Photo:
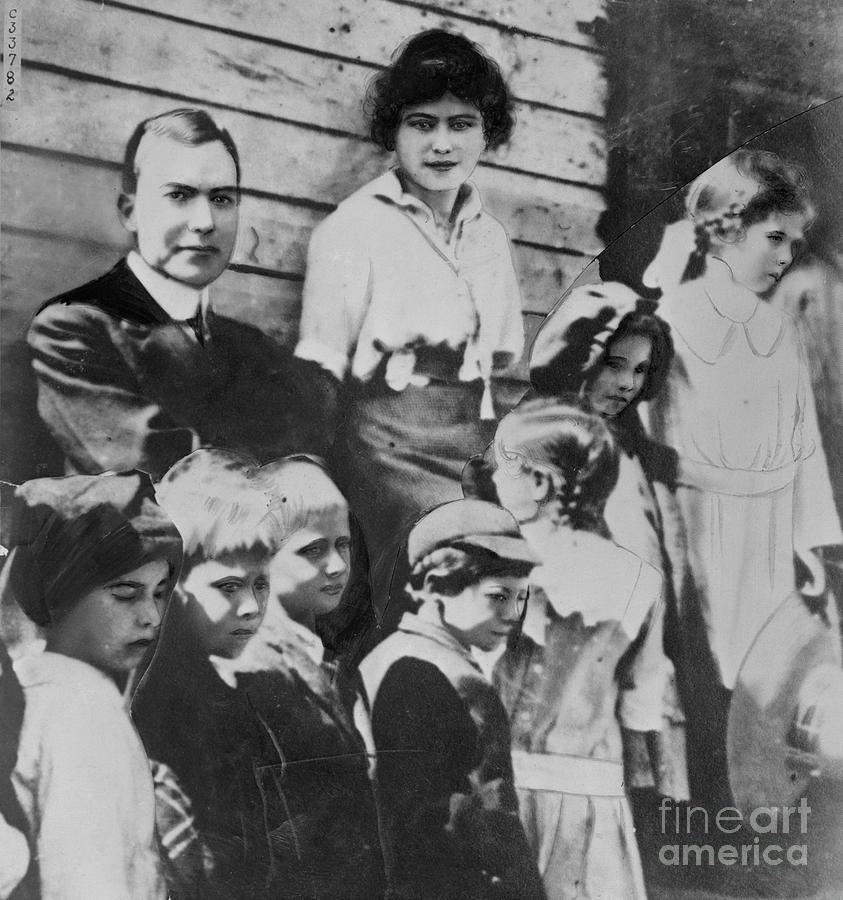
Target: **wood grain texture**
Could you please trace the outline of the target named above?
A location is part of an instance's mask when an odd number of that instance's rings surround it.
[[[607,176],[604,60],[594,40],[603,0],[437,0],[310,0],[305,10],[294,0],[103,0],[32,0],[27,4],[26,105],[20,114],[3,114],[3,185],[3,416],[5,433],[20,436],[3,441],[4,470],[29,478],[41,464],[30,452],[40,441],[34,413],[34,389],[24,338],[32,313],[47,299],[91,279],[108,269],[131,245],[116,213],[119,171],[126,142],[138,121],[181,105],[202,105],[234,136],[241,153],[244,189],[240,230],[233,265],[211,289],[214,305],[258,325],[288,347],[296,343],[307,246],[312,229],[334,206],[394,162],[368,141],[362,103],[366,85],[402,40],[428,27],[456,30],[482,45],[499,63],[514,93],[517,125],[512,142],[486,157],[473,176],[489,211],[501,221],[512,239],[528,334],[532,337],[549,309],[602,245],[595,232],[605,205],[602,189]],[[523,394],[527,372],[526,353],[501,386],[509,406]]]
[[[437,16],[447,18],[476,41],[491,40],[491,31],[520,31],[593,49],[595,24],[604,14],[603,0],[518,0],[437,0],[433,2],[415,2],[411,0],[356,4],[341,0],[312,0],[313,20],[302,16],[295,0],[209,0],[203,3],[187,0],[179,6],[178,14],[187,18],[199,16],[207,25],[256,34],[342,56],[385,61],[394,48],[387,31],[402,35],[410,35],[432,25]],[[166,0],[143,0],[143,8],[173,15],[173,5]]]
[[[595,48],[594,34],[597,24],[604,14],[603,0],[536,0],[526,3],[521,0],[436,0],[435,7],[461,15],[476,17],[487,20],[500,28],[523,30],[551,39],[564,41],[590,48]]]
[[[415,4],[364,0],[315,0],[309,4],[306,15],[294,0],[183,0],[176,6],[166,0],[136,0],[129,5],[143,11],[151,11],[284,44],[367,64],[371,68],[385,65],[396,48],[406,38],[422,30],[437,27],[460,31],[478,43],[498,62],[516,98],[602,116],[604,112],[605,88],[599,55],[576,46],[510,32],[507,28],[458,18],[452,12],[473,13],[459,2]],[[575,0],[554,5],[551,0],[520,4],[512,0],[507,18],[514,26],[518,8],[529,9],[531,23],[556,20],[554,31],[564,30],[570,39],[579,33],[580,43],[594,46],[577,25],[578,15],[591,22],[599,16],[600,3],[593,0]],[[80,16],[91,15],[80,3],[77,9]],[[480,7],[482,3],[472,0],[471,6]],[[524,31],[536,30],[525,24]]]
[[[286,123],[257,118],[244,113],[212,110],[218,122],[229,129],[242,149],[244,187],[308,203],[335,204],[382,171],[391,163],[390,155],[379,153],[368,143],[352,137],[340,137],[310,131]],[[27,102],[39,110],[39,115],[10,119],[3,135],[8,142],[41,149],[59,150],[114,164],[120,163],[126,142],[137,121],[172,108],[172,102],[141,91],[91,82],[81,83],[66,75],[32,69],[27,72]],[[480,165],[473,178],[482,193],[487,208],[503,222],[511,238],[556,249],[569,249],[592,255],[602,249],[594,231],[605,202],[599,192],[530,175]],[[83,89],[88,115],[79,115],[75,106]]]
[[[27,53],[28,61],[58,66],[129,85],[178,94],[194,102],[228,106],[307,125],[365,137],[367,130],[361,106],[367,82],[374,71],[369,67],[220,33],[133,11],[109,7],[59,5],[48,12],[40,1],[33,6],[36,28]],[[516,109],[518,124],[511,143],[488,158],[501,165],[551,177],[598,186],[605,180],[606,152],[601,125],[593,120],[519,102]],[[76,46],[63,38],[68,29],[80,29],[95,37],[82,63]],[[569,88],[579,95],[580,87],[574,84]]]

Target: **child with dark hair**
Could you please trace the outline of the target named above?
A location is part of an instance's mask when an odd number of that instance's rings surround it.
[[[687,529],[693,591],[680,611],[690,727],[698,728],[696,762],[692,767],[697,795],[718,802],[729,792],[725,774],[725,717],[741,661],[768,616],[795,593],[797,559],[806,574],[802,592],[821,598],[826,584],[820,549],[843,541],[832,495],[806,362],[795,323],[764,300],[791,263],[815,214],[804,171],[770,153],[745,149],[728,156],[701,175],[687,190],[685,220],[667,227],[661,249],[644,276],[646,282],[663,290],[657,311],[670,325],[677,353],[665,388],[651,404],[652,435],[678,453],[677,496]]]
[[[523,536],[542,563],[530,575],[534,594],[520,633],[497,664],[494,676],[513,728],[513,764],[524,826],[536,855],[548,898],[570,900],[583,896],[645,898],[645,890],[631,812],[625,790],[620,722],[636,732],[660,730],[667,665],[662,649],[661,576],[658,570],[634,553],[610,541],[602,511],[618,477],[616,444],[601,418],[572,403],[538,399],[522,404],[499,424],[494,449],[497,467],[493,477],[500,500],[519,522]]]
[[[501,702],[471,654],[471,647],[489,651],[501,644],[518,624],[526,602],[528,575],[534,563],[512,517],[499,507],[477,500],[463,500],[444,504],[422,518],[408,536],[408,556],[411,572],[407,590],[419,606],[417,612],[404,614],[397,630],[362,661],[361,672],[371,710],[384,850],[390,877],[391,896],[416,900],[515,898],[542,898],[544,892],[518,818],[512,771],[509,729]]]
[[[123,691],[156,639],[162,615],[181,561],[181,542],[174,526],[154,502],[152,486],[145,474],[31,480],[17,490],[10,531],[11,554],[6,564],[8,583],[26,614],[46,631],[46,650],[18,658],[14,667],[24,693],[25,708],[12,781],[26,820],[33,860],[25,883],[32,896],[72,900],[79,898],[161,900],[166,896],[155,838],[155,802],[148,760],[126,711]]]
[[[568,391],[603,419],[617,442],[619,463],[618,481],[607,499],[603,515],[612,541],[633,552],[664,574],[666,647],[671,658],[677,654],[675,616],[687,569],[687,540],[675,495],[676,452],[648,438],[638,413],[639,405],[657,397],[665,384],[674,353],[669,326],[655,313],[655,302],[643,300],[622,283],[577,285],[566,295],[539,332],[531,354],[531,379],[539,394],[559,398]],[[684,723],[674,678],[669,679],[665,726],[659,736],[625,733],[628,784],[638,788],[657,787],[661,793],[680,800],[688,795]]]
[[[392,64],[373,79],[368,102],[373,140],[395,153],[397,166],[347,198],[313,233],[309,250],[298,357],[318,363],[344,390],[344,419],[335,446],[335,468],[340,484],[362,526],[371,557],[379,606],[384,604],[391,571],[397,559],[398,540],[421,511],[460,495],[460,476],[465,460],[488,444],[487,420],[494,419],[493,388],[495,375],[522,354],[523,334],[519,293],[506,231],[483,207],[477,190],[468,180],[484,152],[506,141],[513,126],[510,97],[498,67],[480,48],[461,35],[433,29],[414,36],[402,46]]]

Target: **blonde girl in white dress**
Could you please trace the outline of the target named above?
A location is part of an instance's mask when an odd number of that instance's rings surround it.
[[[688,676],[697,681],[688,688],[698,699],[706,694],[716,699],[706,726],[711,743],[700,758],[710,762],[709,774],[722,778],[725,714],[741,661],[767,617],[796,589],[795,560],[800,561],[806,574],[803,594],[822,595],[826,583],[819,549],[842,541],[817,423],[811,385],[795,322],[767,303],[766,295],[784,275],[815,213],[801,170],[769,153],[744,149],[719,162],[691,184],[686,200],[687,219],[667,228],[661,249],[644,276],[645,283],[663,290],[657,313],[670,325],[676,352],[665,390],[652,400],[650,421],[653,437],[679,452],[677,496],[688,532],[693,589],[684,611],[687,622],[696,619],[698,632],[687,631]]]

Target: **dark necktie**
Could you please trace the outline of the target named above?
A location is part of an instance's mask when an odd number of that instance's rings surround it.
[[[200,345],[204,346],[203,323],[201,305],[197,310],[196,314],[192,317],[187,318],[185,321],[191,328],[195,334]]]

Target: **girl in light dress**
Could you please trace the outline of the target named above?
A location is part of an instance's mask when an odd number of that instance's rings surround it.
[[[795,323],[764,299],[787,269],[815,213],[801,170],[767,152],[743,149],[720,161],[691,184],[686,197],[687,218],[667,227],[661,249],[644,276],[645,283],[663,290],[657,312],[671,327],[676,353],[665,389],[651,402],[651,435],[678,453],[677,496],[688,535],[693,594],[680,611],[685,664],[679,674],[684,685],[697,759],[692,766],[700,794],[717,797],[727,791],[724,748],[729,698],[743,657],[768,616],[796,589],[795,560],[804,568],[803,593],[820,596],[826,586],[820,548],[841,543],[840,525],[834,506],[807,367]]]
[[[16,797],[26,817],[33,861],[21,890],[25,897],[160,900],[166,897],[155,831],[155,794],[147,756],[127,714],[124,689],[156,640],[162,615],[181,562],[181,541],[173,525],[154,502],[153,488],[145,474],[130,474],[41,479],[24,483],[16,493],[5,577],[20,606],[46,634],[46,650],[33,650],[15,661],[15,670],[25,696],[25,709],[12,779]]]
[[[638,412],[639,404],[652,400],[663,389],[674,355],[669,326],[655,313],[655,302],[643,300],[622,283],[577,285],[566,295],[542,328],[531,352],[531,380],[538,394],[557,397],[566,392],[577,394],[585,405],[603,418],[616,440],[619,459],[619,478],[607,501],[604,516],[612,540],[660,570],[664,576],[666,648],[672,658],[676,649],[676,610],[687,566],[687,540],[675,496],[676,452],[653,441],[646,435]],[[684,715],[679,704],[674,676],[667,685],[664,728],[658,735],[625,734],[628,786],[639,788],[652,787],[675,799],[686,799],[689,791],[685,753]]]
[[[548,897],[561,900],[583,897],[644,898],[645,890],[631,813],[625,793],[621,723],[637,732],[660,730],[667,669],[662,647],[662,575],[653,565],[609,540],[603,509],[618,477],[618,457],[615,442],[600,417],[585,411],[578,404],[540,398],[522,404],[499,424],[494,446],[496,468],[493,479],[502,504],[513,513],[527,542],[542,562],[531,574],[533,592],[522,630],[496,665],[495,680],[510,718],[513,743],[513,761],[522,819],[535,852]]]
[[[459,34],[432,29],[408,39],[390,65],[373,80],[368,97],[372,139],[395,156],[396,166],[352,194],[314,231],[309,247],[297,357],[318,363],[340,393],[340,411],[332,464],[342,490],[363,527],[373,571],[376,604],[382,613],[401,537],[424,509],[461,496],[460,477],[464,462],[487,445],[492,435],[496,376],[521,355],[524,340],[519,291],[506,230],[483,206],[477,189],[469,180],[484,151],[506,143],[514,125],[510,96],[498,66],[477,46]]]

